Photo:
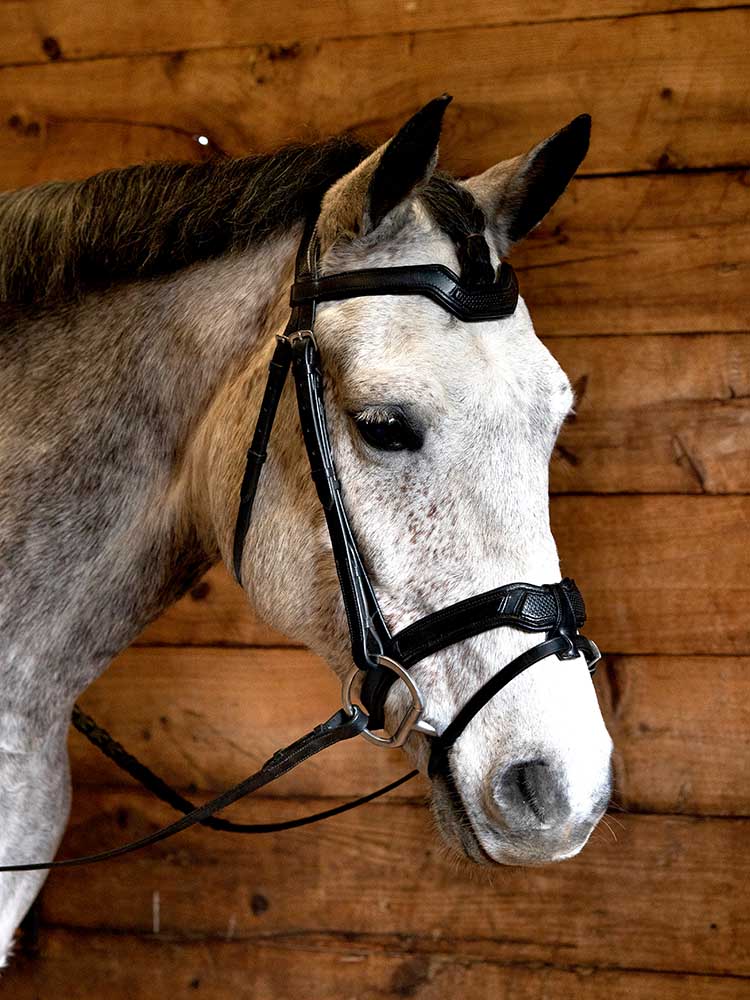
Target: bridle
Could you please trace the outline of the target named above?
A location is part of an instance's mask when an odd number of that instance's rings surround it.
[[[298,251],[291,295],[291,315],[269,365],[269,375],[245,469],[233,546],[233,563],[236,579],[242,584],[242,560],[255,497],[280,396],[290,367],[293,372],[300,422],[312,477],[325,515],[347,618],[354,667],[343,683],[342,701],[348,714],[354,711],[353,692],[361,681],[359,699],[368,711],[368,724],[362,735],[381,746],[402,746],[413,730],[431,739],[430,775],[447,766],[447,753],[476,714],[511,679],[538,661],[554,654],[561,660],[575,659],[583,652],[592,674],[600,655],[594,643],[577,632],[586,619],[583,599],[572,580],[542,586],[520,583],[502,586],[434,612],[393,635],[386,624],[345,510],[325,416],[321,359],[314,334],[317,303],[366,296],[389,295],[423,295],[464,322],[492,321],[513,315],[518,301],[518,283],[511,265],[501,262],[494,284],[465,287],[457,275],[442,265],[401,266],[359,270],[324,276],[319,275],[319,250],[315,230],[308,227]],[[529,632],[547,632],[547,638],[509,663],[487,681],[471,698],[441,735],[424,719],[425,700],[408,669],[430,655],[460,641],[503,625]],[[385,698],[396,679],[405,683],[412,704],[391,735],[379,736],[373,730],[383,727]]]
[[[591,676],[601,655],[595,643],[578,633],[586,618],[582,596],[571,579],[539,586],[526,583],[507,584],[443,608],[392,634],[382,613],[344,505],[326,421],[321,360],[315,337],[316,304],[365,296],[391,295],[424,296],[465,323],[499,320],[514,314],[518,299],[518,283],[511,265],[502,261],[492,284],[468,284],[448,268],[437,264],[376,268],[326,275],[319,274],[319,248],[314,221],[307,223],[296,259],[295,278],[290,297],[291,311],[285,331],[278,337],[243,476],[232,552],[235,577],[242,584],[242,561],[254,503],[280,398],[290,369],[294,379],[300,423],[312,477],[326,520],[348,624],[353,666],[342,687],[343,709],[300,739],[273,755],[257,773],[198,808],[128,753],[76,706],[72,723],[102,751],[153,793],[186,815],[144,838],[98,854],[54,862],[0,866],[0,872],[69,866],[105,860],[157,842],[198,823],[220,830],[245,833],[273,832],[312,823],[371,801],[417,775],[416,770],[364,797],[314,815],[280,823],[240,824],[217,818],[213,814],[272,781],[327,747],[360,734],[377,745],[400,748],[412,733],[422,733],[431,743],[428,774],[440,777],[455,790],[450,764],[451,749],[474,717],[504,687],[532,665],[553,655],[562,661],[585,657]],[[423,659],[451,645],[501,626],[546,636],[493,674],[469,699],[441,734],[425,719],[425,700],[409,669]],[[378,735],[385,723],[385,702],[390,689],[399,679],[407,688],[411,705],[390,734]]]

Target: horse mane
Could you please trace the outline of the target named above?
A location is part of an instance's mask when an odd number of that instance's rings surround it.
[[[72,298],[123,280],[156,278],[193,264],[243,250],[296,223],[314,209],[331,183],[354,168],[370,152],[363,144],[345,135],[319,144],[289,145],[274,153],[237,158],[217,158],[199,163],[153,163],[109,170],[77,182],[51,182],[0,194],[0,301],[9,304],[45,304]]]
[[[76,182],[50,182],[0,194],[0,306],[43,306],[76,299],[86,293],[121,281],[156,278],[172,273],[191,264],[246,250],[315,211],[329,185],[354,168],[371,150],[351,136],[344,135],[316,144],[287,146],[274,153],[237,158],[218,158],[199,163],[153,163],[108,170]],[[483,227],[482,213],[469,193],[444,174],[435,174],[421,195],[437,224],[462,248],[462,237]]]

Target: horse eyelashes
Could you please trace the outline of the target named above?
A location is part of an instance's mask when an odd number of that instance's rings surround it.
[[[352,415],[355,425],[362,439],[370,446],[381,451],[400,451],[404,450],[415,451],[420,449],[423,443],[423,436],[413,428],[402,411],[398,409],[371,408]]]

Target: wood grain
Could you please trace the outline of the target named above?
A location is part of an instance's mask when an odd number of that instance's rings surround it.
[[[750,790],[747,779],[747,767],[750,756],[750,660],[746,657],[610,657],[598,686],[607,724],[616,746],[614,802],[627,809],[671,813],[750,815]]]
[[[288,638],[260,622],[250,611],[245,593],[222,565],[212,568],[187,594],[144,630],[138,640],[138,644],[153,645],[183,645],[187,644],[227,646],[236,645],[265,646],[294,645]]]
[[[642,496],[558,496],[551,499],[552,524],[565,574],[576,577],[586,599],[589,616],[587,629],[605,651],[632,654],[750,654],[750,624],[742,609],[750,603],[750,586],[746,555],[750,542],[750,496]],[[208,605],[187,596],[162,621],[143,634],[142,642],[158,641],[167,644],[254,644],[259,634],[239,587],[219,568],[211,575]]]
[[[672,336],[551,338],[547,344],[573,382],[577,395],[575,415],[563,428],[551,466],[550,488],[556,493],[750,493],[750,337],[742,334],[734,336]]]
[[[0,65],[178,50],[209,49],[270,43],[278,47],[331,38],[379,35],[384,31],[402,33],[527,22],[557,21],[660,12],[682,6],[674,0],[601,0],[594,13],[585,0],[517,0],[459,5],[442,0],[421,4],[390,0],[375,5],[367,0],[318,0],[316,4],[302,5],[286,0],[271,4],[243,3],[238,0],[208,4],[188,0],[178,6],[166,0],[137,0],[108,9],[96,0],[86,0],[73,6],[65,0],[4,0],[3,11],[6,29],[0,36]],[[702,9],[733,6],[719,0],[692,0],[690,7]]]
[[[552,524],[565,572],[579,580],[590,614],[585,630],[600,640],[606,652],[688,654],[747,654],[750,650],[750,622],[743,610],[750,602],[750,579],[747,572],[747,552],[750,545],[750,497],[617,497],[556,497],[551,504]]]
[[[449,951],[496,961],[561,963],[681,972],[748,975],[750,963],[746,942],[750,927],[750,904],[746,893],[737,890],[750,876],[747,820],[623,816],[613,838],[603,827],[575,861],[536,869],[504,869],[472,876],[443,855],[423,805],[375,804],[320,825],[312,838],[309,829],[250,839],[199,831],[131,857],[127,862],[51,874],[42,903],[45,923],[148,934],[153,928],[154,892],[159,892],[160,932],[174,938],[226,937],[293,943],[310,934],[338,933],[350,948],[377,946],[420,953]],[[71,855],[122,842],[152,829],[170,814],[139,793],[119,789],[114,792],[90,790],[77,804],[61,854]],[[296,811],[296,805],[264,799],[235,810],[246,819]]]
[[[585,170],[595,173],[747,164],[747,129],[750,119],[745,42],[750,21],[750,10],[737,8],[638,17],[389,34],[308,42],[289,48],[245,47],[8,67],[0,71],[0,120],[38,126],[40,142],[50,121],[94,120],[177,128],[190,134],[204,134],[230,153],[272,149],[285,139],[321,136],[354,127],[373,140],[382,142],[419,105],[447,89],[456,93],[456,103],[447,119],[442,146],[445,166],[468,173],[522,151],[582,111],[591,111],[597,126]],[[25,178],[29,138],[11,128],[3,134],[6,171]],[[87,173],[90,150],[80,149]]]
[[[198,996],[205,1000],[225,1000],[229,997],[275,1000],[294,997],[303,1000],[399,1000],[405,996],[421,1000],[443,1000],[447,997],[492,997],[496,1000],[603,1000],[746,1000],[750,995],[750,982],[741,978],[654,973],[587,968],[565,969],[551,966],[505,965],[448,953],[411,956],[405,952],[371,951],[359,944],[346,950],[337,938],[302,939],[292,944],[252,941],[173,942],[161,935],[115,935],[46,928],[42,929],[40,954],[31,959],[20,956],[4,974],[3,985],[14,1000],[89,1000],[105,996],[110,1000],[150,1000],[161,995],[178,1000]]]
[[[0,136],[13,150],[13,156],[0,162],[0,191],[23,187],[51,180],[73,180],[107,169],[139,162],[171,160],[180,161],[205,159],[206,153],[190,132],[176,127],[145,123],[140,124],[119,120],[53,117],[41,121],[22,110],[10,113],[0,124]]]
[[[748,275],[750,271],[750,173],[744,171],[715,174],[660,175],[576,179],[543,225],[511,255],[538,333],[553,340],[560,335],[747,331],[750,302]]]
[[[193,785],[205,793],[227,787],[259,766],[275,751],[330,715],[339,701],[339,686],[328,666],[305,650],[140,649],[129,649],[82,698],[80,703],[125,746],[174,785]],[[601,667],[595,683],[617,751],[614,804],[629,811],[750,816],[750,795],[746,775],[750,743],[750,659],[743,657],[613,657]],[[327,751],[267,790],[267,795],[352,797],[396,779],[410,767],[401,752],[380,752],[362,740]],[[75,732],[70,739],[74,781],[80,795],[85,785],[128,784],[129,779]],[[429,788],[421,779],[399,788],[391,797],[422,801]]]

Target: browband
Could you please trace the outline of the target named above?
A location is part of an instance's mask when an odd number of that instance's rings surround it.
[[[518,282],[513,268],[505,261],[498,266],[496,283],[467,287],[450,268],[438,264],[364,269],[321,276],[305,276],[296,280],[291,289],[290,303],[293,308],[313,303],[376,295],[418,295],[428,298],[464,322],[488,321],[508,317],[514,313],[518,300]]]

